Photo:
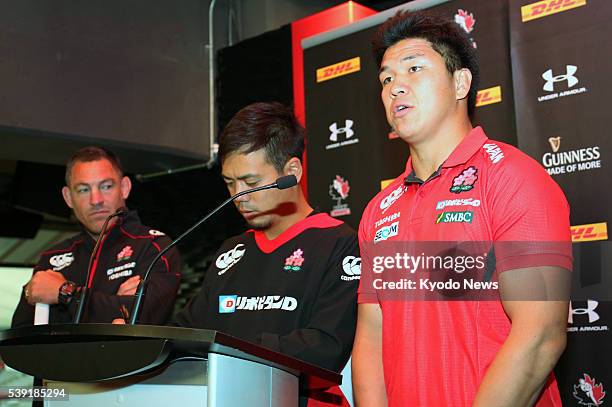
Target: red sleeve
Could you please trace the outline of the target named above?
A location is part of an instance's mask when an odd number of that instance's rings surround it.
[[[495,253],[498,272],[520,268],[543,266],[556,266],[572,270],[572,255],[569,216],[569,206],[561,189],[545,170],[535,161],[517,150],[517,155],[511,157],[501,165],[492,168],[492,173],[489,178],[490,182],[487,191],[493,239],[495,243]]]

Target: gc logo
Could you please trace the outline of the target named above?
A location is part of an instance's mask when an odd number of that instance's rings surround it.
[[[349,276],[361,276],[361,258],[353,256],[346,256],[343,260],[342,265],[344,273]]]
[[[62,254],[56,255],[50,258],[49,262],[53,267],[53,271],[59,271],[70,265],[74,260],[73,253],[71,252]]]
[[[401,185],[393,191],[381,201],[380,205],[380,209],[381,209],[383,213],[398,199],[402,196],[406,189],[405,185]]]
[[[217,259],[215,263],[217,268],[221,269],[218,273],[218,275],[222,275],[242,258],[246,250],[241,249],[245,244],[239,243],[232,249],[226,252],[221,254]]]

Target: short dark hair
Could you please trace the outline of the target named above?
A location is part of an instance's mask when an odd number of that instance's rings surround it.
[[[479,81],[479,66],[476,51],[466,33],[455,22],[430,13],[410,11],[398,11],[395,15],[383,23],[377,31],[372,41],[372,45],[374,56],[379,66],[387,49],[405,38],[419,38],[427,40],[435,51],[443,57],[447,70],[452,74],[456,71],[463,68],[469,69],[472,75],[472,81],[468,96],[468,113],[471,119],[474,112]]]
[[[305,143],[304,138],[304,129],[298,122],[292,109],[277,102],[260,102],[246,106],[234,115],[223,131],[219,141],[219,157],[221,164],[230,155],[234,153],[247,154],[264,148],[267,161],[275,167],[280,173],[289,159],[296,157],[302,161]]]
[[[66,165],[65,181],[67,186],[70,186],[71,171],[76,163],[81,162],[91,162],[105,159],[110,162],[113,167],[118,171],[121,178],[123,177],[124,171],[118,156],[111,151],[101,147],[93,146],[88,146],[80,149],[74,153],[68,161]]]

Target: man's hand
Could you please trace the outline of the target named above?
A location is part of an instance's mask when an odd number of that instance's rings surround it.
[[[24,294],[25,298],[30,305],[34,305],[35,303],[56,304],[58,303],[59,288],[66,280],[63,274],[49,269],[49,270],[36,272],[31,279],[26,285],[24,289]]]
[[[138,286],[140,282],[140,276],[137,275],[130,278],[122,283],[119,288],[117,292],[117,295],[124,296],[135,295]]]

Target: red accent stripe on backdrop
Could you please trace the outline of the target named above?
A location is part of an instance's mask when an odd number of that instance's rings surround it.
[[[291,24],[292,40],[293,82],[294,106],[295,113],[300,123],[305,127],[305,101],[304,78],[303,50],[301,46],[301,41],[306,38],[327,31],[344,26],[369,16],[377,13],[376,11],[351,1],[347,2],[296,21]],[[308,196],[307,192],[307,157],[305,151],[304,156],[302,161],[304,169],[304,174],[300,182],[302,188],[306,197]],[[315,75],[315,72],[308,72],[307,75]]]

